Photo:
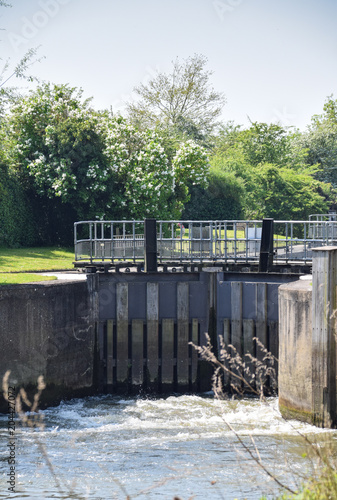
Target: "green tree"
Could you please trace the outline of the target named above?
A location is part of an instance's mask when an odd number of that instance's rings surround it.
[[[244,182],[242,178],[236,176],[233,172],[229,172],[216,167],[211,167],[208,177],[208,184],[207,188],[196,185],[191,188],[191,200],[186,205],[182,217],[189,220],[239,220],[244,218],[244,211],[246,194]]]
[[[284,128],[277,124],[272,124],[253,122],[247,130],[230,122],[221,128],[215,140],[215,144],[214,153],[219,156],[226,155],[227,150],[241,150],[246,161],[252,166],[257,166],[263,163],[272,163],[281,167],[285,167],[292,168],[297,170],[308,169],[306,158],[308,154],[301,143],[301,135],[298,131],[291,128]]]
[[[329,207],[330,185],[315,180],[310,174],[303,172],[297,172],[291,169],[279,167],[272,164],[263,164],[253,170],[252,183],[247,189],[247,197],[249,201],[247,205],[246,213],[249,218],[253,218],[260,219],[264,217],[270,217],[280,220],[308,220],[310,214],[317,213],[326,213]]]
[[[311,123],[306,132],[303,134],[301,143],[303,148],[308,148],[307,164],[311,165],[319,164],[320,168],[316,173],[316,178],[322,181],[331,183],[337,189],[337,101],[331,96],[327,98],[324,105],[322,114],[313,116]]]
[[[253,123],[249,129],[245,130],[230,124],[222,130],[216,140],[215,152],[211,158],[211,165],[230,173],[241,179],[244,185],[245,218],[260,219],[264,217],[271,217],[284,220],[307,219],[311,213],[321,213],[327,211],[331,202],[332,193],[330,185],[318,181],[313,177],[317,171],[317,165],[308,165],[307,160],[308,150],[302,147],[300,134],[296,131],[284,129],[278,125],[272,125]]]
[[[120,117],[114,118],[107,116],[102,128],[105,139],[104,155],[107,161],[107,171],[111,178],[112,192],[109,192],[109,202],[106,209],[116,218],[141,219],[148,216],[160,218],[180,217],[184,204],[189,200],[189,185],[198,184],[203,186],[207,184],[208,156],[204,149],[191,140],[173,145],[167,151],[160,135],[155,130],[138,130]],[[107,185],[103,183],[102,189]]]
[[[173,69],[170,74],[160,73],[147,84],[141,84],[134,89],[140,98],[137,102],[128,103],[127,107],[131,121],[138,126],[169,128],[179,133],[185,134],[196,140],[204,140],[205,135],[210,133],[216,125],[225,101],[223,94],[215,91],[211,86],[209,81],[212,73],[206,69],[207,58],[201,55],[195,55],[181,62],[177,59],[173,62]]]
[[[6,163],[6,157],[4,149],[0,147],[0,246],[15,247],[38,243],[37,229],[35,223],[33,211],[30,202],[28,194],[24,189],[17,175],[9,169]],[[2,123],[0,130],[0,141],[3,142],[5,131]]]

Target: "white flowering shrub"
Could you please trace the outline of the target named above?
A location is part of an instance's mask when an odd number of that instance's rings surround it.
[[[177,199],[177,208],[178,212],[182,211],[186,203],[190,197],[188,188],[192,185],[198,185],[203,188],[206,188],[208,184],[207,178],[209,171],[209,163],[206,150],[192,140],[189,140],[181,144],[172,161],[172,165],[174,173],[175,190],[180,192],[180,196]]]
[[[16,164],[24,176],[28,177],[39,195],[51,198],[60,198],[63,202],[67,202],[76,207],[79,214],[83,214],[92,208],[95,212],[95,200],[90,200],[91,182],[86,176],[89,166],[101,165],[102,153],[102,142],[97,132],[97,125],[100,115],[89,108],[89,101],[82,102],[82,91],[63,85],[42,84],[38,89],[19,101],[12,109],[9,121],[10,125],[9,129],[15,144],[12,153],[12,162]]]
[[[198,185],[203,188],[207,188],[207,176],[209,167],[208,156],[205,149],[197,144],[193,140],[189,140],[184,143],[182,143],[180,148],[175,155],[172,163],[175,171],[176,181],[178,183],[189,183],[193,185]]]
[[[106,120],[105,142],[106,146],[104,153],[110,169],[116,176],[116,181],[118,188],[113,201],[122,207],[122,212],[129,218],[139,219],[147,216],[160,217],[165,217],[169,210],[167,201],[174,196],[173,172],[164,149],[161,145],[159,138],[155,132],[139,132],[132,125],[128,124],[121,118]]]
[[[79,218],[141,219],[147,217],[167,218],[178,217],[189,196],[188,186],[195,184],[205,186],[208,168],[207,154],[203,148],[191,141],[182,144],[171,161],[160,137],[155,131],[139,131],[120,117],[113,117],[107,112],[96,112],[89,107],[89,101],[82,101],[82,91],[63,85],[44,84],[21,101],[12,109],[9,128],[12,139],[12,160],[31,182],[39,194],[51,198],[58,198],[74,207]]]

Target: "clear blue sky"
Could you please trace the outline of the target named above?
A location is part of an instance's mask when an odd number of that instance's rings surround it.
[[[30,47],[41,46],[38,53],[46,58],[30,70],[41,79],[57,83],[66,83],[83,88],[86,97],[93,96],[95,108],[123,109],[123,101],[133,99],[133,87],[142,82],[146,83],[157,70],[170,72],[172,60],[178,56],[181,60],[196,53],[205,55],[208,59],[208,69],[213,70],[212,83],[215,89],[224,93],[228,99],[221,118],[248,126],[248,117],[253,121],[274,122],[278,120],[284,125],[294,125],[304,130],[313,114],[321,113],[325,98],[333,93],[337,99],[337,0],[22,0],[6,0],[12,4],[12,8],[1,8],[0,26],[6,29],[1,32],[1,56],[3,61],[10,57],[12,67]]]

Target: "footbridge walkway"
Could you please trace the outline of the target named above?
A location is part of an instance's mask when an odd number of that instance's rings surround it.
[[[173,220],[168,221],[151,219],[143,221],[86,221],[76,222],[74,228],[75,242],[75,267],[84,267],[107,268],[135,265],[141,270],[147,260],[147,265],[178,266],[205,265],[250,266],[259,265],[259,271],[269,270],[272,266],[297,265],[311,265],[313,248],[324,246],[337,245],[337,223],[335,215],[327,215],[311,215],[308,221],[282,221],[270,219],[256,220],[193,221]]]

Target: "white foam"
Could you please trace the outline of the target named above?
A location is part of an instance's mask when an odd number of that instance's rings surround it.
[[[45,412],[46,421],[57,418],[58,424],[46,428],[45,432],[67,432],[75,428],[79,435],[84,434],[101,433],[119,435],[123,440],[123,433],[143,433],[141,439],[157,439],[158,435],[162,440],[167,433],[168,440],[181,439],[180,433],[187,439],[193,439],[197,436],[206,439],[213,437],[224,437],[232,434],[231,426],[238,435],[271,436],[297,436],[300,432],[304,434],[318,434],[329,431],[296,421],[287,421],[283,419],[278,409],[278,402],[277,398],[271,398],[264,402],[252,399],[246,399],[238,401],[226,400],[222,401],[211,398],[204,398],[200,396],[171,396],[167,398],[153,399],[142,399],[114,400],[105,399],[101,401],[97,397],[97,405],[93,399],[88,407],[85,400],[80,400],[62,404],[55,409],[50,409]]]

